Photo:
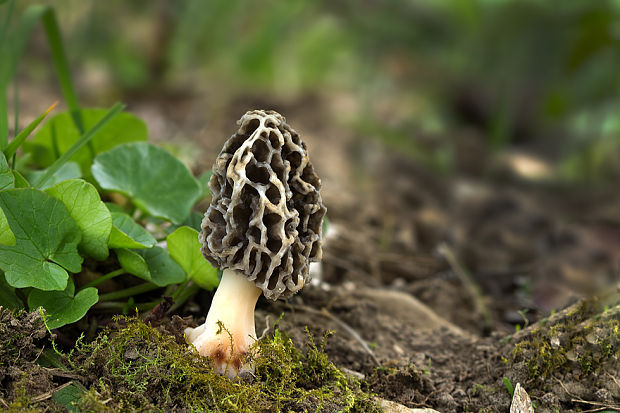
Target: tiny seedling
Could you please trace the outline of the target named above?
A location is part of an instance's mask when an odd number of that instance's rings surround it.
[[[424,367],[423,373],[426,375],[430,375],[430,372],[432,360],[429,356],[425,369]]]
[[[514,397],[514,388],[510,380],[506,377],[504,377],[503,380],[505,386],[511,398]]]

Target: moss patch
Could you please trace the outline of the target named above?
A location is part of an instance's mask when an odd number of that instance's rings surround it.
[[[539,322],[536,327],[513,342],[512,361],[508,374],[514,376],[512,381],[517,382],[521,371],[527,387],[541,392],[550,391],[558,396],[559,401],[568,402],[575,399],[596,397],[596,402],[604,403],[619,399],[620,392],[614,377],[620,369],[620,305],[597,314],[595,300],[584,300],[559,317],[551,317],[545,322]],[[598,389],[595,396],[590,389]]]
[[[76,353],[69,358],[72,367],[88,379],[90,390],[79,402],[81,408],[88,411],[129,410],[145,411],[160,410],[168,411],[187,410],[226,412],[266,412],[279,411],[318,412],[349,411],[370,412],[377,411],[368,394],[362,391],[358,381],[345,375],[330,362],[323,350],[326,336],[318,346],[309,334],[305,351],[298,349],[287,335],[277,330],[273,336],[257,342],[254,348],[255,377],[253,381],[229,380],[214,373],[208,359],[203,358],[185,344],[179,344],[173,336],[165,334],[136,319],[118,318],[114,325],[89,344],[78,344]]]
[[[380,412],[358,380],[346,375],[329,361],[324,351],[327,335],[318,342],[308,333],[304,349],[296,347],[289,336],[276,329],[274,335],[258,341],[253,348],[254,377],[252,381],[229,380],[214,373],[209,361],[185,343],[179,318],[156,328],[136,318],[118,318],[93,341],[86,344],[79,339],[74,349],[63,355],[52,350],[52,342],[41,313],[14,312],[0,308],[0,411],[18,412],[29,411],[74,411],[78,412],[155,411],[258,412]]]

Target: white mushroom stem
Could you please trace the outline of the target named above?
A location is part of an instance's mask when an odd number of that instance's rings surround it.
[[[194,346],[202,356],[210,357],[213,362],[215,371],[232,379],[237,376],[252,371],[252,366],[244,364],[244,359],[247,355],[250,347],[256,340],[254,316],[255,306],[262,290],[241,273],[235,270],[224,269],[222,278],[214,296],[205,323],[199,327],[185,329],[187,341]]]

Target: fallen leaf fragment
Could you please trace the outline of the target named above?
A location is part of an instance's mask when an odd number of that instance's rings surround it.
[[[522,386],[518,382],[515,388],[512,401],[510,409],[510,413],[534,413],[534,409],[530,398],[528,394]]]

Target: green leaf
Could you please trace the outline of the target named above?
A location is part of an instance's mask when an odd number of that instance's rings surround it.
[[[186,277],[185,273],[181,267],[173,260],[171,258],[167,251],[159,247],[154,247],[151,249],[136,250],[136,252],[142,256],[147,263],[151,276],[151,282],[159,286],[165,286],[171,284],[176,284],[185,281]]]
[[[63,153],[67,151],[78,140],[82,134],[75,125],[71,116],[67,111],[54,116],[41,127],[32,140],[23,143],[23,149],[25,153],[32,153],[34,163],[40,167],[48,167]],[[145,141],[147,137],[147,128],[143,121],[131,114],[125,112],[121,112],[111,120],[91,139],[94,154],[89,147],[84,147],[78,150],[70,159],[80,164],[83,173],[88,173],[95,155],[106,151],[122,143],[138,141]],[[108,111],[107,109],[81,109],[79,114],[83,123],[84,130],[89,130],[95,126]]]
[[[7,162],[6,158],[3,153],[0,152],[0,190],[6,189],[14,187],[14,177],[11,171]]]
[[[108,243],[112,226],[112,218],[110,212],[101,200],[95,187],[86,181],[79,179],[72,179],[60,183],[46,190],[46,192],[63,202],[69,211],[70,214],[82,231],[82,239],[79,245],[81,250],[86,254],[98,260],[104,260],[109,254],[108,247]]]
[[[43,290],[64,290],[67,284],[68,272],[78,273],[81,269],[82,257],[78,254],[77,246],[81,238],[81,231],[62,202],[39,190],[25,188],[0,191],[0,206],[4,211],[10,227],[16,238],[16,246],[0,246],[0,268],[5,272],[7,282],[12,286],[18,288],[33,287]]]
[[[115,249],[117,257],[121,266],[126,272],[136,276],[147,281],[151,281],[151,276],[148,265],[143,257],[135,251],[125,248]]]
[[[16,170],[12,171],[15,181],[15,187],[18,188],[26,188],[30,187],[30,185],[27,180],[23,177],[23,175]]]
[[[133,143],[119,146],[96,157],[92,169],[93,175],[102,188],[120,192],[130,197],[135,205],[153,216],[167,219],[177,224],[183,221],[188,215],[192,206],[200,193],[200,185],[184,164],[165,150],[146,143]]]
[[[138,224],[128,215],[124,213],[112,212],[111,214],[113,223],[113,227],[110,235],[109,244],[109,248],[149,248],[155,245],[156,241],[143,227]]]
[[[503,381],[505,386],[511,397],[515,396],[514,395],[514,389],[512,384],[508,378],[504,376]]]
[[[16,245],[16,239],[10,227],[6,216],[0,207],[0,245],[11,246]]]
[[[105,204],[109,211],[112,212],[124,213],[124,210],[122,206],[118,204],[110,202],[105,202]]]
[[[58,390],[53,394],[52,399],[57,403],[61,405],[66,408],[70,412],[78,412],[82,411],[77,405],[84,393],[79,387],[73,384],[71,384]]]
[[[33,186],[38,187],[42,187],[50,177],[77,153],[81,149],[87,144],[91,155],[95,154],[95,149],[92,140],[103,128],[121,112],[124,107],[121,103],[116,103],[99,119],[95,125],[83,134],[65,151],[50,165],[47,171],[37,182],[33,182]],[[75,116],[73,111],[72,114],[77,126],[82,125],[81,116]]]
[[[201,192],[198,199],[202,199],[209,195],[210,195],[210,190],[208,185],[211,177],[213,175],[213,171],[209,171],[202,173],[198,178],[198,180],[201,186]]]
[[[171,259],[167,251],[159,247],[154,247],[150,249],[131,250],[127,249],[119,249],[115,250],[120,263],[123,269],[127,272],[147,281],[149,281],[158,286],[164,286],[183,282],[186,278],[185,272],[176,262]]]
[[[217,271],[204,257],[201,252],[201,245],[198,238],[198,232],[192,228],[184,226],[179,228],[167,237],[167,244],[170,255],[183,269],[193,281],[201,287],[211,291],[218,285],[219,281]]]
[[[65,289],[61,291],[42,291],[37,289],[33,289],[28,296],[28,305],[31,311],[42,306],[46,311],[48,317],[46,321],[49,328],[54,329],[80,320],[86,313],[88,309],[98,302],[98,292],[96,288],[92,287],[85,288],[74,295],[75,288],[72,280],[69,280]]]
[[[201,228],[203,217],[204,219],[204,214],[199,213],[194,211],[193,210],[183,223],[183,225],[187,226],[196,230],[196,231],[200,231],[203,229]]]
[[[0,271],[0,306],[11,309],[24,309],[24,304],[20,298],[16,295],[13,287],[9,286],[2,271]]]
[[[46,189],[54,185],[69,179],[81,178],[82,174],[79,165],[74,162],[67,162],[58,169],[43,185],[37,189]],[[37,183],[47,172],[47,168],[42,170],[34,171],[24,171],[26,179],[30,182]]]

